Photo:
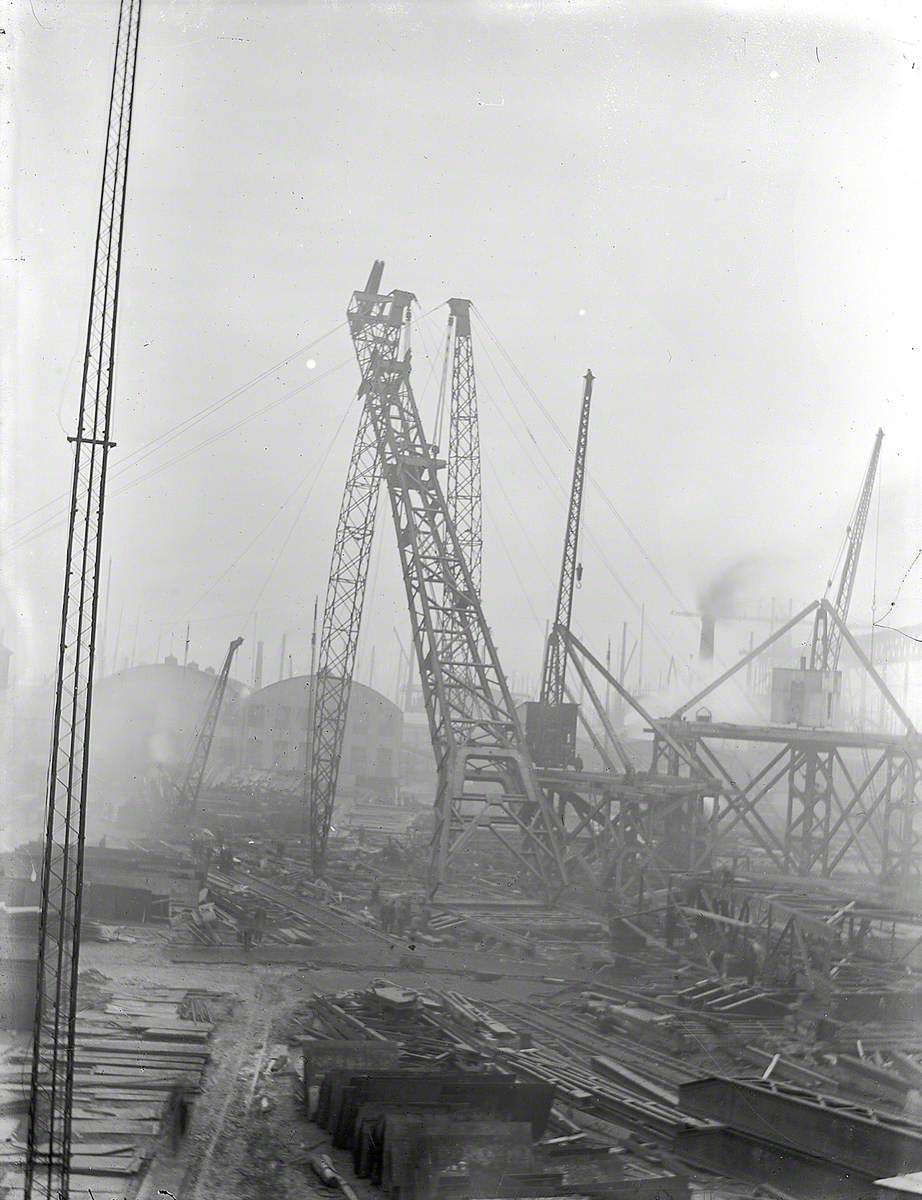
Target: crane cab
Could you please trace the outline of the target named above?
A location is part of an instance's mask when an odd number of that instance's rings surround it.
[[[526,701],[519,709],[524,724],[526,739],[532,759],[537,766],[567,768],[575,766],[577,757],[576,742],[577,722],[579,706],[575,703],[550,704],[537,701]]]

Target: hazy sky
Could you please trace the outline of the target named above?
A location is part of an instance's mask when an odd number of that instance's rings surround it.
[[[628,3],[144,3],[126,224],[113,455],[104,545],[113,562],[108,647],[122,612],[120,652],[144,659],[181,648],[190,621],[192,659],[217,664],[234,634],[247,636],[238,673],[248,677],[254,624],[266,644],[266,678],[274,679],[284,630],[298,670],[306,669],[313,595],[324,595],[331,543],[357,413],[357,371],[342,316],[375,257],[386,259],[385,286],[415,291],[423,315],[454,294],[472,298],[485,323],[474,324],[484,451],[485,607],[509,673],[536,675],[544,621],[552,615],[582,373],[592,367],[595,389],[578,628],[598,651],[647,605],[649,672],[694,648],[696,628],[669,610],[693,604],[716,573],[741,556],[749,561],[744,599],[808,600],[823,590],[879,424],[885,429],[879,528],[876,500],[853,618],[868,621],[876,552],[879,603],[890,600],[919,545],[922,508],[919,291],[919,27],[897,6]],[[63,578],[64,524],[21,540],[62,506],[78,392],[116,12],[115,1],[27,0],[14,5],[6,25],[8,179],[4,282],[13,303],[4,328],[1,622],[22,674],[51,669]],[[377,686],[393,688],[396,626],[406,644],[408,625],[389,512],[382,504],[359,674],[366,682],[374,643]],[[414,380],[426,423],[433,425],[444,306],[414,331]],[[894,620],[922,619],[922,567],[905,581]],[[229,394],[227,401],[165,443],[143,447]],[[720,653],[734,658],[745,633],[734,626],[718,632]]]

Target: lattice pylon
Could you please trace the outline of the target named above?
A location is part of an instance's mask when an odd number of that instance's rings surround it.
[[[127,168],[142,0],[123,0],[120,4],[79,410],[74,445],[74,460],[51,751],[45,812],[45,835],[41,882],[41,906],[24,1195],[66,1199],[69,1190],[72,1125],[75,1029],[90,729],[105,490],[110,439],[113,374]]]

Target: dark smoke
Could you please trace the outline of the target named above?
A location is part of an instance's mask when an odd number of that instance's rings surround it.
[[[755,556],[747,556],[736,559],[726,567],[698,594],[697,605],[700,613],[713,618],[732,616],[736,610],[740,596],[748,586],[754,583],[758,567],[765,564]]]

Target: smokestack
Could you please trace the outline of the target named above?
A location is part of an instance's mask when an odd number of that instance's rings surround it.
[[[287,641],[287,631],[282,636],[278,676],[278,680],[281,681],[285,676],[286,651]]]
[[[716,617],[702,614],[699,650],[699,661],[703,663],[711,663],[714,658]]]
[[[254,688],[258,690],[262,687],[263,655],[264,645],[262,641],[257,641],[256,656],[254,671]]]

